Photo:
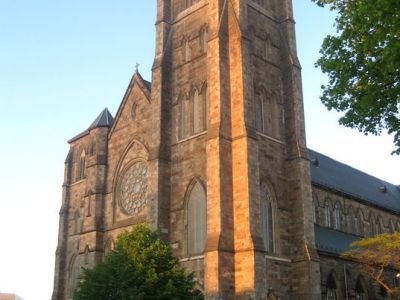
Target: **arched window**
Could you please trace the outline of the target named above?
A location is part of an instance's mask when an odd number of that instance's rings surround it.
[[[260,132],[265,132],[265,107],[266,103],[265,102],[265,98],[263,94],[259,94],[257,98],[258,102],[257,109],[258,121],[258,128]]]
[[[364,224],[363,220],[364,220],[361,210],[358,210],[355,216],[355,226],[356,234],[362,236],[364,235]]]
[[[197,89],[194,89],[191,96],[192,97],[191,102],[193,106],[193,119],[191,123],[193,124],[193,133],[196,134],[202,131],[203,130],[202,126],[203,120],[202,122],[202,117],[203,117],[201,113],[202,108],[201,106],[202,102],[198,93]]]
[[[180,140],[185,138],[186,136],[187,129],[186,128],[186,124],[187,106],[187,102],[184,95],[180,95],[178,101],[178,139]]]
[[[339,230],[343,229],[341,227],[342,220],[342,216],[341,207],[339,203],[336,203],[335,206],[335,229]]]
[[[391,218],[389,221],[389,233],[391,233],[391,234],[395,233],[396,230],[393,222]]]
[[[104,249],[104,256],[107,256],[113,249],[114,251],[115,243],[114,241],[111,237],[106,243]]]
[[[274,217],[273,210],[272,195],[267,185],[264,182],[261,186],[261,205],[262,231],[265,250],[270,253],[274,253]]]
[[[201,90],[201,108],[202,122],[201,126],[203,131],[206,130],[207,130],[208,124],[208,98],[207,83],[204,83]]]
[[[315,199],[314,198],[312,202],[313,216],[312,214],[313,218],[313,223],[318,225],[319,221],[319,216],[318,205],[318,201]]]
[[[376,233],[376,229],[375,218],[373,214],[371,212],[369,220],[369,229],[370,233],[369,231],[370,237],[376,236],[374,235],[378,234]]]
[[[79,209],[76,209],[74,216],[74,231],[73,229],[74,234],[76,234],[80,233],[81,230],[80,225],[80,214]]]
[[[208,32],[206,28],[202,28],[202,30],[200,32],[200,50],[202,54],[207,53],[208,43]]]
[[[382,234],[382,230],[380,217],[378,216],[375,221],[375,234],[380,235],[378,234]]]
[[[336,281],[332,273],[331,273],[328,278],[327,280],[326,287],[326,299],[329,300],[338,300],[337,289]]]
[[[355,291],[356,293],[356,297],[354,297],[358,300],[364,300],[368,299],[367,291],[362,280],[360,276],[359,276],[356,283]]]
[[[205,245],[206,235],[206,194],[205,190],[200,182],[196,181],[191,185],[188,199],[187,208],[188,230],[188,255],[191,256],[199,255],[203,254]]]
[[[81,153],[78,163],[77,177],[77,181],[78,180],[84,179],[85,175],[85,167],[86,169],[85,162],[85,153],[84,149]]]
[[[357,217],[354,214],[352,207],[349,207],[347,214],[347,229],[349,233],[357,234],[355,226],[356,220]]]
[[[327,201],[325,201],[325,223],[326,227],[332,227],[332,211],[330,203]]]
[[[183,57],[184,63],[189,62],[190,60],[190,48],[189,41],[186,37],[183,41],[182,46],[183,53]]]

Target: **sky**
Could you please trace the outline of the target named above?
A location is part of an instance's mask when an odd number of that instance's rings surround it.
[[[144,78],[149,80],[154,51],[154,29],[156,1],[120,0],[116,1],[96,0],[0,0],[0,129],[0,292],[15,292],[27,300],[41,300],[50,299],[53,287],[54,261],[58,231],[58,214],[61,203],[64,161],[68,151],[67,140],[86,129],[101,111],[107,106],[114,116],[137,64]],[[334,14],[313,4],[310,0],[293,0],[296,20],[298,53],[302,68],[307,137],[309,147],[370,174],[395,184],[400,184],[396,170],[400,170],[400,157],[389,155],[393,149],[392,136],[367,137],[358,132],[338,126],[339,113],[327,111],[320,102],[321,86],[327,79],[314,65],[324,36],[334,32],[333,26]]]

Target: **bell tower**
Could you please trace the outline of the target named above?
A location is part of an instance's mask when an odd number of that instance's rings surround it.
[[[158,0],[156,28],[156,54],[153,67],[152,98],[160,102],[160,149],[166,149],[170,179],[165,186],[171,196],[167,202],[170,210],[169,219],[165,219],[160,211],[157,218],[169,222],[168,237],[176,255],[182,258],[182,263],[194,272],[208,299],[264,299],[273,294],[283,299],[320,299],[319,259],[316,251],[311,209],[311,184],[305,132],[301,80],[301,69],[296,52],[296,41],[291,0]],[[190,254],[190,233],[188,227],[190,215],[186,204],[194,185],[193,181],[202,183],[206,192],[206,225],[204,252],[196,257]]]

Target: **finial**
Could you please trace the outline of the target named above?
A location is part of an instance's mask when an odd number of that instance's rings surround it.
[[[139,63],[136,63],[135,68],[135,72],[138,73],[138,69],[140,65]]]

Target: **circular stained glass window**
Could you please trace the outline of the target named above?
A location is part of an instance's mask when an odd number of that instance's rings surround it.
[[[130,167],[126,170],[122,177],[120,181],[117,197],[118,197],[119,203],[124,212],[130,215],[134,215],[142,211],[146,204],[148,189],[148,168],[147,163],[143,162],[136,162]]]

